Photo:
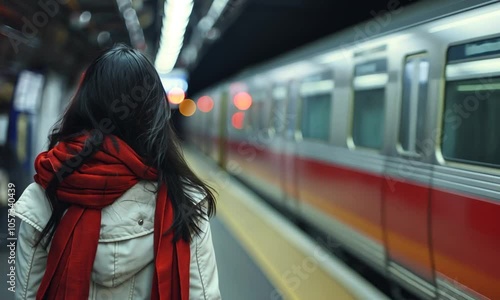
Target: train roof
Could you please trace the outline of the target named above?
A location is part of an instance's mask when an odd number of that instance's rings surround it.
[[[479,0],[457,1],[422,1],[411,6],[405,7],[398,7],[399,0],[389,0],[386,12],[382,11],[372,19],[366,22],[361,23],[330,35],[317,41],[285,53],[278,57],[244,70],[214,86],[209,87],[200,93],[205,93],[221,85],[228,84],[235,81],[242,80],[273,69],[282,67],[317,56],[328,53],[335,49],[347,48],[359,42],[365,42],[372,39],[403,31],[412,27],[427,23],[449,16],[498,2],[497,0],[483,1]]]

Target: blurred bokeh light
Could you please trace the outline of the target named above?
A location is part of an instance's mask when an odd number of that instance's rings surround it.
[[[173,87],[175,88],[170,89],[167,95],[167,97],[170,103],[175,104],[179,104],[183,101],[185,97],[185,91],[178,87]]]
[[[252,98],[250,94],[246,92],[238,92],[234,97],[233,102],[236,107],[240,110],[247,110],[252,104]]]
[[[182,115],[188,117],[193,115],[196,111],[196,104],[193,100],[189,99],[184,99],[179,105],[179,110]]]
[[[244,122],[245,114],[244,112],[238,112],[234,113],[231,119],[232,126],[237,129],[242,129],[243,127]]]
[[[207,96],[203,96],[201,97],[200,97],[197,103],[198,109],[203,112],[209,112],[213,109],[214,105],[214,103],[211,97]]]

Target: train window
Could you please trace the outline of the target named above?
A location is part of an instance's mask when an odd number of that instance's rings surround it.
[[[251,105],[247,111],[248,118],[245,122],[245,126],[246,128],[256,132],[266,131],[268,126],[270,112],[269,101],[267,97],[267,89],[263,87],[258,89],[254,89],[250,94],[252,98]]]
[[[353,117],[352,130],[352,138],[355,146],[367,148],[378,149],[382,148],[383,139],[385,104],[385,86],[388,80],[386,60],[377,60],[365,63],[356,66],[355,71],[355,75],[353,83],[354,89]]]
[[[425,111],[427,100],[427,92],[429,68],[429,62],[426,54],[420,54],[407,57],[404,68],[403,79],[403,87],[400,119],[399,146],[404,152],[419,153],[418,144],[422,142],[423,138]]]
[[[442,152],[445,159],[466,162],[470,162],[478,164],[500,166],[500,117],[500,77],[494,78],[479,78],[448,82],[446,87],[445,110],[444,123],[443,121],[444,136],[442,146]]]
[[[302,101],[300,125],[303,139],[308,139],[324,141],[329,141],[330,137],[330,122],[331,108],[332,94],[334,86],[334,82],[331,78],[331,73],[310,78],[303,82],[300,87],[300,94]],[[330,77],[327,79],[324,77]]]
[[[500,72],[498,68],[500,61],[498,57],[500,50],[500,38],[497,38],[450,47],[448,51],[448,63],[446,69],[446,82],[443,124],[442,152],[443,156],[447,160],[499,168],[500,164],[500,117]]]

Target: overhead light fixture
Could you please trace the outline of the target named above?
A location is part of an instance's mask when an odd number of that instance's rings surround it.
[[[155,66],[159,72],[167,73],[173,70],[181,49],[182,49],[185,32],[193,7],[193,0],[168,0],[165,4],[165,12],[161,34],[160,47],[156,57]]]
[[[102,47],[106,45],[107,44],[111,37],[109,32],[107,31],[101,31],[97,36],[97,41],[99,45],[100,46]]]
[[[79,19],[79,20],[82,27],[87,26],[90,20],[92,15],[91,14],[89,11],[85,11],[80,14]]]
[[[213,42],[219,38],[222,34],[219,27],[217,29],[215,25],[228,5],[229,0],[213,0],[211,5],[207,13],[198,23],[191,35],[189,44],[182,50],[182,60],[185,64],[190,65],[194,63],[198,59],[198,55],[205,42]]]
[[[116,0],[119,10],[122,14],[123,18],[124,18],[126,27],[129,33],[130,40],[133,47],[139,49],[144,50],[146,46],[144,34],[138,18],[137,13],[132,4],[131,0]]]
[[[135,9],[131,8],[133,7],[128,7],[128,8],[124,10],[123,15],[124,19],[129,22],[134,21],[137,16]]]

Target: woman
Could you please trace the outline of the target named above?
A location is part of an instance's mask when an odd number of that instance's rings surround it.
[[[123,299],[220,299],[216,264],[208,219],[215,212],[215,199],[209,188],[190,170],[182,156],[176,136],[170,126],[170,109],[159,77],[153,66],[144,55],[121,44],[103,53],[89,66],[81,80],[80,87],[61,120],[49,137],[49,150],[38,155],[35,161],[35,182],[28,187],[15,205],[15,213],[22,220],[19,231],[16,270],[16,299]]]

